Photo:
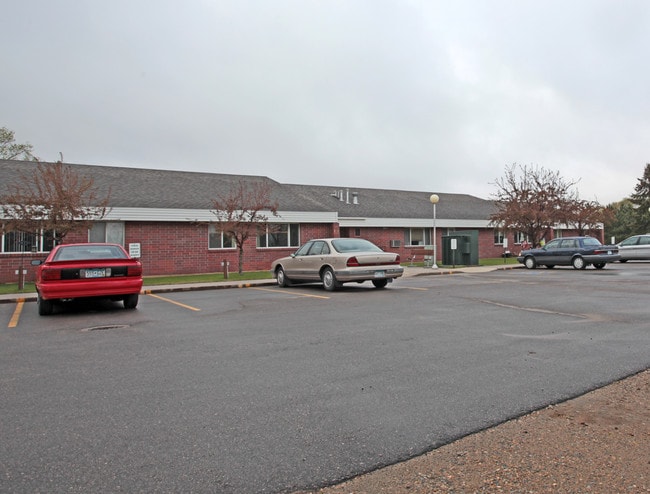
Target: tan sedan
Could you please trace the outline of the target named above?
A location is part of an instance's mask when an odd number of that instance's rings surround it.
[[[326,290],[331,291],[341,287],[343,283],[371,281],[376,288],[383,288],[394,279],[403,275],[404,270],[400,265],[400,256],[395,253],[386,252],[367,240],[358,238],[327,238],[311,240],[303,245],[294,253],[289,256],[278,259],[273,262],[271,270],[277,280],[278,285],[284,287],[300,283],[321,282]]]

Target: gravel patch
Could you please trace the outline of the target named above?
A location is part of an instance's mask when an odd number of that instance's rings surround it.
[[[444,493],[637,493],[650,492],[650,371],[645,371],[568,401],[540,410],[453,442],[414,459],[365,474],[338,485],[310,492],[319,494]]]

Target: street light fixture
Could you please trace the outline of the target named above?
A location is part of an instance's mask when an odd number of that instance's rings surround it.
[[[436,205],[439,201],[439,196],[436,194],[432,194],[430,197],[430,201],[433,206],[433,258],[431,268],[438,269],[437,262],[437,244],[436,221]]]

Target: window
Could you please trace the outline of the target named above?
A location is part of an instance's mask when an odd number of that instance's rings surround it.
[[[360,237],[361,235],[361,229],[359,228],[355,228],[354,230],[354,234],[356,237]]]
[[[329,246],[323,241],[315,241],[309,251],[308,255],[328,255],[330,252]]]
[[[300,245],[299,224],[267,224],[269,225],[262,226],[265,232],[257,236],[257,247],[263,248],[268,247],[296,247]]]
[[[89,232],[89,242],[98,243],[115,243],[124,246],[124,222],[94,222]]]
[[[550,250],[559,249],[561,244],[560,245],[561,239],[555,239],[553,240],[552,240],[546,244],[545,245],[545,249]]]
[[[494,243],[497,244],[503,244],[504,242],[504,231],[500,229],[495,229],[494,232]]]
[[[2,235],[2,242],[0,246],[0,251],[6,253],[33,252],[49,252],[55,246],[53,231],[42,231],[33,234],[15,231],[11,231]]]
[[[601,245],[600,241],[595,238],[589,237],[585,237],[582,241],[584,247],[597,247]]]
[[[235,248],[236,244],[234,240],[230,235],[226,234],[218,229],[218,225],[209,225],[208,233],[209,241],[208,249],[224,249]]]
[[[432,245],[431,240],[431,231],[427,228],[410,228],[405,230],[405,245]]]
[[[576,248],[578,247],[576,239],[566,239],[561,241],[561,248]]]
[[[307,242],[295,252],[295,256],[304,256],[308,255],[308,253],[313,244],[313,242]]]
[[[515,232],[514,237],[514,243],[517,244],[521,244],[530,243],[530,240],[528,235],[522,232]]]
[[[638,237],[634,236],[626,239],[619,244],[622,246],[629,246],[636,245],[639,243],[650,243],[650,242],[641,242],[639,241],[643,239],[643,237]],[[647,238],[650,239],[650,237]]]

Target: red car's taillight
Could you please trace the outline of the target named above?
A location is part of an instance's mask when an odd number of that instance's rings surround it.
[[[347,260],[346,265],[348,267],[356,267],[360,266],[360,264],[357,259],[356,257],[352,257]]]
[[[127,276],[141,276],[142,274],[142,267],[143,266],[140,265],[136,266],[129,266],[127,270]]]
[[[41,277],[43,281],[47,281],[60,280],[61,278],[61,270],[59,269],[43,269],[41,273]]]

